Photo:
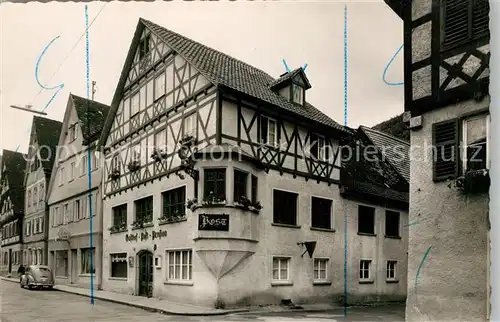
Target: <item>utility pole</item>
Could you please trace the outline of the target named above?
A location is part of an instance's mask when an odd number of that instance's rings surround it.
[[[92,81],[92,95],[91,99],[93,102],[94,98],[94,95],[96,91],[95,84],[96,86],[96,81]]]

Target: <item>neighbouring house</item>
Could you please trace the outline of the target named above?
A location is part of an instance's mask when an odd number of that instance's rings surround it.
[[[2,157],[2,164],[0,182],[0,228],[1,232],[0,267],[0,275],[5,276],[17,276],[17,270],[20,264],[24,264],[22,256],[23,246],[22,230],[23,226],[24,206],[24,190],[23,183],[26,164],[25,156],[21,153],[8,150],[3,150]]]
[[[342,300],[344,291],[344,201],[353,205],[353,216],[357,215],[354,204],[340,195],[340,142],[354,135],[352,130],[338,124],[306,101],[307,91],[312,86],[301,68],[285,73],[277,79],[254,67],[146,20],[140,19],[129,50],[99,143],[104,148],[103,203],[103,267],[102,286],[104,290],[216,307],[250,304],[272,304],[288,298],[295,302]],[[348,265],[349,283],[353,295],[398,291],[404,293],[397,284],[372,292],[359,282],[361,251],[353,242]],[[396,239],[394,258],[404,267],[400,244]],[[379,247],[375,239],[369,239],[366,247]],[[349,235],[356,235],[359,227],[349,226]],[[393,210],[400,208],[384,205],[384,209]],[[388,253],[380,261],[392,258]],[[405,223],[403,212],[400,222]]]
[[[25,201],[25,212],[23,224],[23,262],[27,265],[47,265],[48,209],[46,202],[46,193],[51,174],[62,124],[58,121],[37,116],[34,116],[32,124],[25,172],[24,177]]]
[[[356,130],[352,140],[343,146],[340,194],[343,198],[344,207],[341,213],[346,216],[347,232],[347,263],[349,263],[347,298],[348,304],[372,302],[405,302],[407,293],[408,210],[410,166],[409,161],[409,143],[387,134],[362,126]]]
[[[90,287],[92,273],[94,288],[99,288],[101,283],[102,235],[102,195],[101,191],[102,169],[100,162],[100,152],[96,150],[96,142],[100,135],[109,109],[106,105],[74,95],[70,93],[60,134],[56,158],[49,185],[47,200],[50,216],[48,239],[49,259],[48,263],[54,273],[57,284],[68,284],[83,287]],[[89,190],[89,170],[91,187]],[[89,224],[92,217],[92,226]]]
[[[484,321],[489,319],[490,305],[489,261],[490,251],[489,198],[490,170],[489,61],[490,57],[489,0],[416,0],[412,1],[384,0],[402,18],[404,26],[405,113],[404,118],[411,130],[410,203],[409,217],[412,224],[409,231],[408,290],[406,321],[439,320],[453,320]]]

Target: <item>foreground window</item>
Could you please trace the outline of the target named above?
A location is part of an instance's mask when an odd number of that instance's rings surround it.
[[[152,197],[147,197],[139,200],[135,202],[136,210],[135,218],[136,222],[141,223],[151,223],[153,220],[153,197],[151,196]]]
[[[163,200],[163,211],[162,218],[175,217],[175,216],[184,217],[186,208],[185,204],[186,200],[185,193],[185,186],[179,188],[167,191],[162,194]]]
[[[225,180],[226,169],[205,169],[204,174],[205,178],[204,179],[205,182],[204,187],[204,195],[205,199],[213,198],[220,201],[226,200],[225,187],[226,189],[226,178]]]
[[[297,225],[297,204],[298,194],[279,190],[274,190],[273,195],[273,221],[274,223],[290,225]]]
[[[126,226],[127,224],[127,204],[123,204],[115,207],[113,207],[113,226],[115,227],[119,227]]]
[[[359,205],[358,208],[358,233],[367,234],[374,234],[374,226],[375,212],[375,208],[366,206]]]
[[[396,271],[397,261],[387,261],[387,276],[386,274],[387,280],[396,280]]]
[[[400,237],[399,229],[400,223],[400,213],[398,212],[386,210],[385,231],[385,235],[389,237]]]
[[[115,254],[111,254],[111,277],[120,278],[127,278],[127,253],[119,253]]]
[[[247,197],[247,185],[248,173],[243,172],[238,170],[234,170],[234,201],[238,202],[242,197]]]
[[[359,276],[361,281],[371,280],[371,267],[372,261],[370,260],[361,260],[360,263],[360,274]]]
[[[315,259],[314,262],[314,280],[327,280],[327,271],[328,259]]]
[[[192,250],[185,250],[183,251],[172,251],[168,252],[168,280],[192,280]]]
[[[489,169],[490,163],[488,150],[490,134],[489,131],[489,124],[490,122],[489,115],[482,115],[468,119],[463,122],[463,131],[464,153],[463,167],[465,171]]]
[[[81,273],[84,274],[88,274],[95,273],[95,269],[92,262],[93,260],[95,263],[95,248],[84,248],[86,249],[81,249]]]
[[[311,197],[311,218],[312,224],[310,225],[314,228],[328,229],[332,229],[332,200],[324,199],[325,198]]]
[[[272,146],[276,146],[277,144],[276,125],[276,121],[273,119],[263,116],[261,116],[260,121],[260,143]]]
[[[278,281],[285,281],[289,280],[289,268],[290,258],[275,257],[274,259],[273,257],[273,280]]]

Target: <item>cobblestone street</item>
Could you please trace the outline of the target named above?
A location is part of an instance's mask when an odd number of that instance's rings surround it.
[[[226,321],[230,322],[249,321],[326,321],[344,321],[342,310],[321,313],[287,312],[272,313],[264,312],[243,313],[220,316],[211,316],[207,317],[195,316],[190,317],[171,315],[165,315],[105,301],[97,300],[94,306],[90,305],[90,299],[86,297],[55,291],[33,290],[21,289],[17,283],[0,281],[1,291],[1,322],[56,321],[118,321],[122,322],[131,321],[139,321],[143,322],[152,321]],[[351,312],[348,317],[347,321],[404,321],[404,307],[398,306],[387,308],[362,308],[350,309]]]

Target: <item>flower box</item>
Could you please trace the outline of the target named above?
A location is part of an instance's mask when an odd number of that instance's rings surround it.
[[[456,179],[455,184],[456,188],[461,191],[465,194],[479,194],[488,192],[490,187],[491,181],[489,173],[489,170],[485,169],[483,170],[477,170],[467,171],[463,176]]]

